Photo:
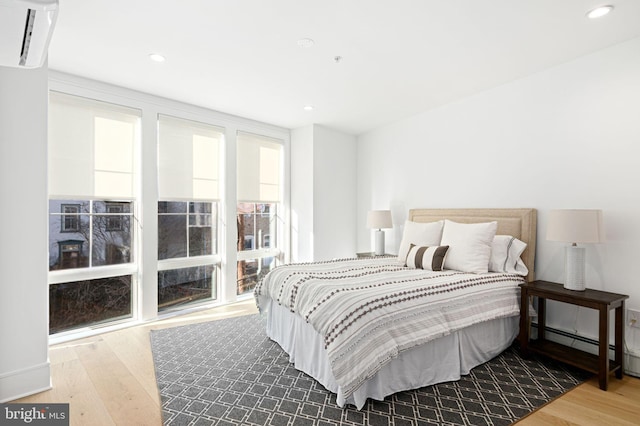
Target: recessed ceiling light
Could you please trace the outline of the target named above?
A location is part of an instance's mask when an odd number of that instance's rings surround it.
[[[307,111],[311,111],[315,108],[311,105],[305,105],[303,108],[303,110]]]
[[[313,46],[315,42],[314,41],[313,39],[307,38],[302,38],[297,41],[298,46],[302,47],[303,48],[309,48]]]
[[[149,54],[149,58],[154,61],[157,62],[163,62],[165,61],[165,57],[164,56],[159,54],[153,53],[154,54]]]
[[[604,6],[598,7],[588,12],[586,16],[591,19],[593,19],[601,17],[606,15],[612,11],[614,7],[611,5],[606,5]]]

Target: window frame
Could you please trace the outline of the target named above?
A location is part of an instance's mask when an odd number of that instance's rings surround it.
[[[159,317],[173,312],[182,311],[196,307],[215,303],[219,303],[221,297],[222,261],[222,256],[218,252],[220,248],[221,223],[219,214],[221,209],[219,201],[212,201],[212,215],[214,207],[218,210],[216,214],[217,220],[215,233],[211,238],[215,238],[218,248],[215,253],[208,255],[189,256],[189,218],[190,214],[187,206],[187,212],[173,214],[186,216],[186,228],[185,230],[187,239],[186,256],[178,258],[157,259],[156,280],[156,289],[159,284],[157,280],[159,272],[203,266],[213,266],[212,280],[213,280],[211,297],[198,300],[184,304],[179,304],[161,309],[158,304],[156,308],[156,312]],[[156,295],[156,303],[159,299]],[[168,200],[157,200],[159,202]]]
[[[224,232],[223,219],[224,205],[223,188],[225,180],[224,168],[225,140],[228,126],[224,123],[214,123],[209,119],[205,120],[187,113],[161,109],[154,114],[156,127],[156,154],[158,163],[156,171],[158,186],[156,201],[156,208],[161,202],[186,203],[186,209],[178,213],[160,213],[159,207],[156,212],[157,228],[159,232],[161,215],[170,216],[180,216],[185,218],[184,233],[186,240],[184,257],[159,259],[160,244],[158,231],[156,278],[163,271],[213,265],[213,284],[211,297],[182,305],[170,306],[161,310],[159,305],[155,307],[158,315],[173,311],[186,309],[203,304],[219,303],[221,297],[224,293],[222,269],[223,255],[226,251],[222,237]],[[169,185],[165,187],[163,183],[163,167],[162,152],[165,140],[168,153],[175,147],[175,140],[171,136],[171,131],[177,131],[178,138],[187,136],[187,140],[194,144],[197,136],[214,137],[217,150],[212,158],[212,162],[204,164],[204,169],[198,169],[194,163],[191,169],[189,163],[178,164],[173,171],[178,178],[178,182],[186,182],[186,186],[192,189],[186,193],[182,193]],[[191,228],[211,228],[211,254],[191,254]],[[216,183],[217,189],[212,192],[199,192],[195,183],[198,179]],[[197,208],[191,208],[199,203],[207,203],[211,206],[210,213],[203,213]],[[209,215],[209,224],[202,225],[204,215]],[[203,170],[216,172],[210,175],[205,172],[206,178],[201,175]],[[195,144],[186,149],[192,149],[191,154],[196,155]],[[163,131],[163,122],[167,127],[166,139]],[[156,279],[155,287],[159,289],[159,283]],[[194,225],[190,224],[193,217]],[[217,132],[219,137],[214,136]]]
[[[245,204],[274,204],[276,211],[273,219],[279,222],[276,226],[276,247],[263,247],[256,248],[256,242],[259,240],[254,233],[253,235],[244,235],[243,247],[249,239],[252,243],[252,249],[237,251],[237,261],[243,260],[260,259],[270,257],[276,257],[282,263],[281,255],[284,251],[281,247],[280,243],[283,233],[281,228],[284,226],[284,220],[281,215],[280,211],[282,204],[281,202],[275,203],[266,203],[262,202],[256,203],[247,203]],[[265,236],[269,236],[270,246],[272,242],[271,237],[271,233],[262,235],[263,241]],[[251,215],[257,216],[259,214],[254,211]],[[238,214],[236,205],[236,215]],[[254,231],[255,229],[255,222],[254,224]]]
[[[49,270],[49,273],[55,272],[66,271],[70,272],[81,269],[94,268],[99,268],[105,266],[114,266],[112,265],[93,265],[93,255],[96,245],[94,242],[95,217],[109,217],[109,213],[95,211],[95,203],[114,204],[130,204],[130,212],[112,213],[110,215],[117,216],[122,219],[126,216],[130,218],[130,228],[129,232],[130,244],[129,248],[130,256],[130,261],[122,264],[136,263],[137,253],[136,243],[138,236],[136,233],[137,227],[137,223],[136,212],[137,204],[135,200],[107,200],[79,199],[71,201],[79,201],[82,203],[61,203],[61,210],[63,210],[63,206],[78,206],[79,212],[77,215],[79,227],[77,231],[65,231],[60,229],[59,233],[78,233],[82,232],[81,226],[81,217],[85,215],[88,219],[88,225],[87,232],[88,238],[87,242],[89,264],[84,267]],[[65,213],[56,213],[49,211],[48,216],[58,216],[62,217],[61,228],[64,224]],[[83,202],[86,202],[88,208],[86,212],[82,211]],[[51,234],[50,228],[47,238],[49,238],[49,245],[53,242],[50,240]],[[120,232],[125,230],[123,225],[120,231],[111,231],[104,229],[108,232]],[[57,198],[48,198],[49,204]],[[105,221],[105,224],[109,222]]]
[[[139,311],[138,307],[139,299],[139,260],[140,234],[137,224],[137,213],[139,208],[137,200],[119,200],[115,202],[129,202],[132,210],[126,214],[131,216],[131,230],[130,234],[131,242],[131,262],[111,265],[92,265],[93,259],[93,250],[89,240],[89,266],[85,267],[54,270],[48,270],[47,289],[52,285],[111,278],[127,275],[131,277],[130,305],[131,309],[131,315],[127,317],[101,321],[72,328],[54,333],[49,335],[50,342],[54,343],[82,337],[103,330],[110,330],[139,319]],[[93,221],[92,216],[104,216],[105,213],[92,212],[93,208],[93,202],[107,202],[111,200],[89,200],[89,211],[85,213],[80,211],[79,215],[86,215],[90,218],[89,234],[93,239]],[[50,202],[56,198],[49,198]]]
[[[164,202],[182,202],[187,204],[187,208],[185,213],[157,213],[157,216],[164,215],[186,216],[185,232],[186,236],[186,256],[177,258],[157,259],[157,270],[161,271],[213,264],[218,270],[222,262],[222,258],[220,251],[221,219],[220,221],[221,202],[217,200],[205,201],[199,200],[195,201],[175,200],[158,200],[157,203]],[[209,214],[214,215],[214,208],[216,219],[215,236],[212,231],[212,238],[215,238],[216,244],[216,251],[210,255],[189,256],[189,217],[192,215],[197,215],[202,213],[189,213],[189,203],[194,202],[200,203],[203,202],[212,203],[212,212]],[[211,226],[213,228],[213,220]]]
[[[131,261],[127,263],[108,265],[93,265],[93,248],[91,243],[93,238],[93,216],[104,216],[105,213],[92,212],[94,201],[99,201],[110,202],[105,200],[88,200],[90,204],[89,212],[78,214],[88,216],[90,225],[89,230],[90,239],[88,256],[90,260],[87,267],[52,270],[48,270],[48,284],[60,284],[66,282],[104,278],[112,276],[129,274],[136,275],[138,268],[138,262],[139,233],[137,224],[136,213],[138,208],[136,200],[123,200],[118,202],[131,202],[131,212],[125,214],[131,216],[131,228],[130,232],[131,244]],[[55,199],[49,198],[50,201]]]
[[[261,132],[239,129],[236,134],[237,138],[244,136],[248,138],[247,143],[255,145],[257,137],[259,143],[264,142],[268,145],[279,145],[278,172],[278,200],[274,201],[267,198],[258,200],[242,200],[238,194],[241,190],[237,184],[236,189],[236,204],[235,208],[236,226],[239,222],[237,218],[240,214],[239,207],[242,203],[255,205],[252,214],[256,218],[260,215],[255,206],[262,204],[270,204],[275,207],[274,218],[276,222],[275,231],[261,236],[256,235],[256,223],[254,219],[254,230],[253,235],[243,235],[242,247],[253,237],[252,245],[253,249],[248,250],[240,249],[236,239],[236,271],[240,270],[240,262],[258,261],[260,265],[264,265],[264,260],[268,258],[274,258],[275,266],[285,263],[289,258],[289,251],[290,245],[288,239],[290,233],[286,229],[290,223],[287,200],[289,195],[285,177],[289,174],[290,167],[287,160],[288,156],[287,151],[288,139]],[[239,293],[239,288],[240,277],[236,275],[235,286],[236,297],[242,298],[252,294],[251,290]],[[262,197],[260,190],[254,191],[246,190],[246,197],[250,193]],[[262,183],[262,178],[259,173],[253,177],[259,179],[256,187],[260,187]],[[269,235],[269,247],[264,247],[264,235]],[[237,181],[242,180],[238,175],[242,169],[237,165],[236,171]],[[245,181],[246,188],[252,188],[251,181]],[[236,163],[240,159],[236,157]]]
[[[69,87],[59,87],[55,84],[50,84],[49,93],[57,93],[67,96],[80,98],[81,102],[111,107],[115,110],[123,108],[134,113],[131,154],[132,162],[131,171],[132,187],[130,196],[118,196],[79,194],[48,194],[48,202],[59,200],[81,201],[78,214],[78,227],[75,233],[82,231],[82,216],[89,217],[88,236],[88,265],[84,267],[54,270],[48,270],[47,286],[48,290],[53,285],[111,278],[122,276],[130,276],[130,297],[131,315],[125,318],[108,319],[59,331],[49,335],[52,342],[68,340],[69,336],[80,337],[96,330],[107,329],[137,320],[139,316],[139,275],[141,262],[140,258],[141,236],[139,228],[138,214],[141,202],[140,179],[142,168],[140,152],[143,140],[142,131],[143,112],[141,106],[129,106],[121,99],[114,99],[101,93],[74,89]],[[115,216],[127,215],[130,219],[129,230],[129,262],[110,265],[93,265],[94,244],[94,222],[96,217],[110,216],[107,212],[96,212],[94,205],[98,202],[130,203],[130,210],[121,214],[111,213]],[[84,202],[88,202],[88,211],[83,213],[82,208]],[[51,245],[51,230],[46,237]],[[125,230],[123,221],[121,221],[121,231]],[[64,221],[59,233],[63,233]],[[64,210],[60,214],[64,220]],[[51,216],[53,212],[49,211],[47,216]],[[102,171],[95,167],[96,172]],[[101,114],[95,117],[105,117]]]

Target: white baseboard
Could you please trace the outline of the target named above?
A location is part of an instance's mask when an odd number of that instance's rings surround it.
[[[24,369],[6,373],[0,374],[0,403],[8,402],[20,398],[47,390],[52,388],[51,380],[50,363],[48,362],[29,367]]]

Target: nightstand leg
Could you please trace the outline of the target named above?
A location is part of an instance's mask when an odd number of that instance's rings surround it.
[[[620,306],[615,309],[615,361],[619,366],[618,370],[616,370],[616,376],[619,380],[622,378],[624,370],[624,361],[623,350],[624,346],[623,335],[623,321],[624,305],[624,301],[622,301]]]
[[[546,318],[546,299],[542,297],[538,297],[538,340],[542,342],[545,338]]]
[[[607,391],[608,386],[609,370],[609,326],[608,328],[610,311],[608,304],[599,308],[599,365],[598,372],[600,389]]]
[[[521,353],[524,359],[528,357],[528,346],[530,330],[529,305],[529,298],[528,293],[525,288],[521,288],[520,315],[520,333],[519,337]]]

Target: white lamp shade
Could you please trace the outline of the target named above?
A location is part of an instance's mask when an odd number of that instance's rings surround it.
[[[392,219],[390,210],[374,210],[368,212],[367,221],[367,227],[373,229],[392,228]]]
[[[547,229],[547,240],[574,243],[599,243],[604,242],[604,231],[601,210],[590,210],[568,209],[566,210],[554,210],[550,211]]]

